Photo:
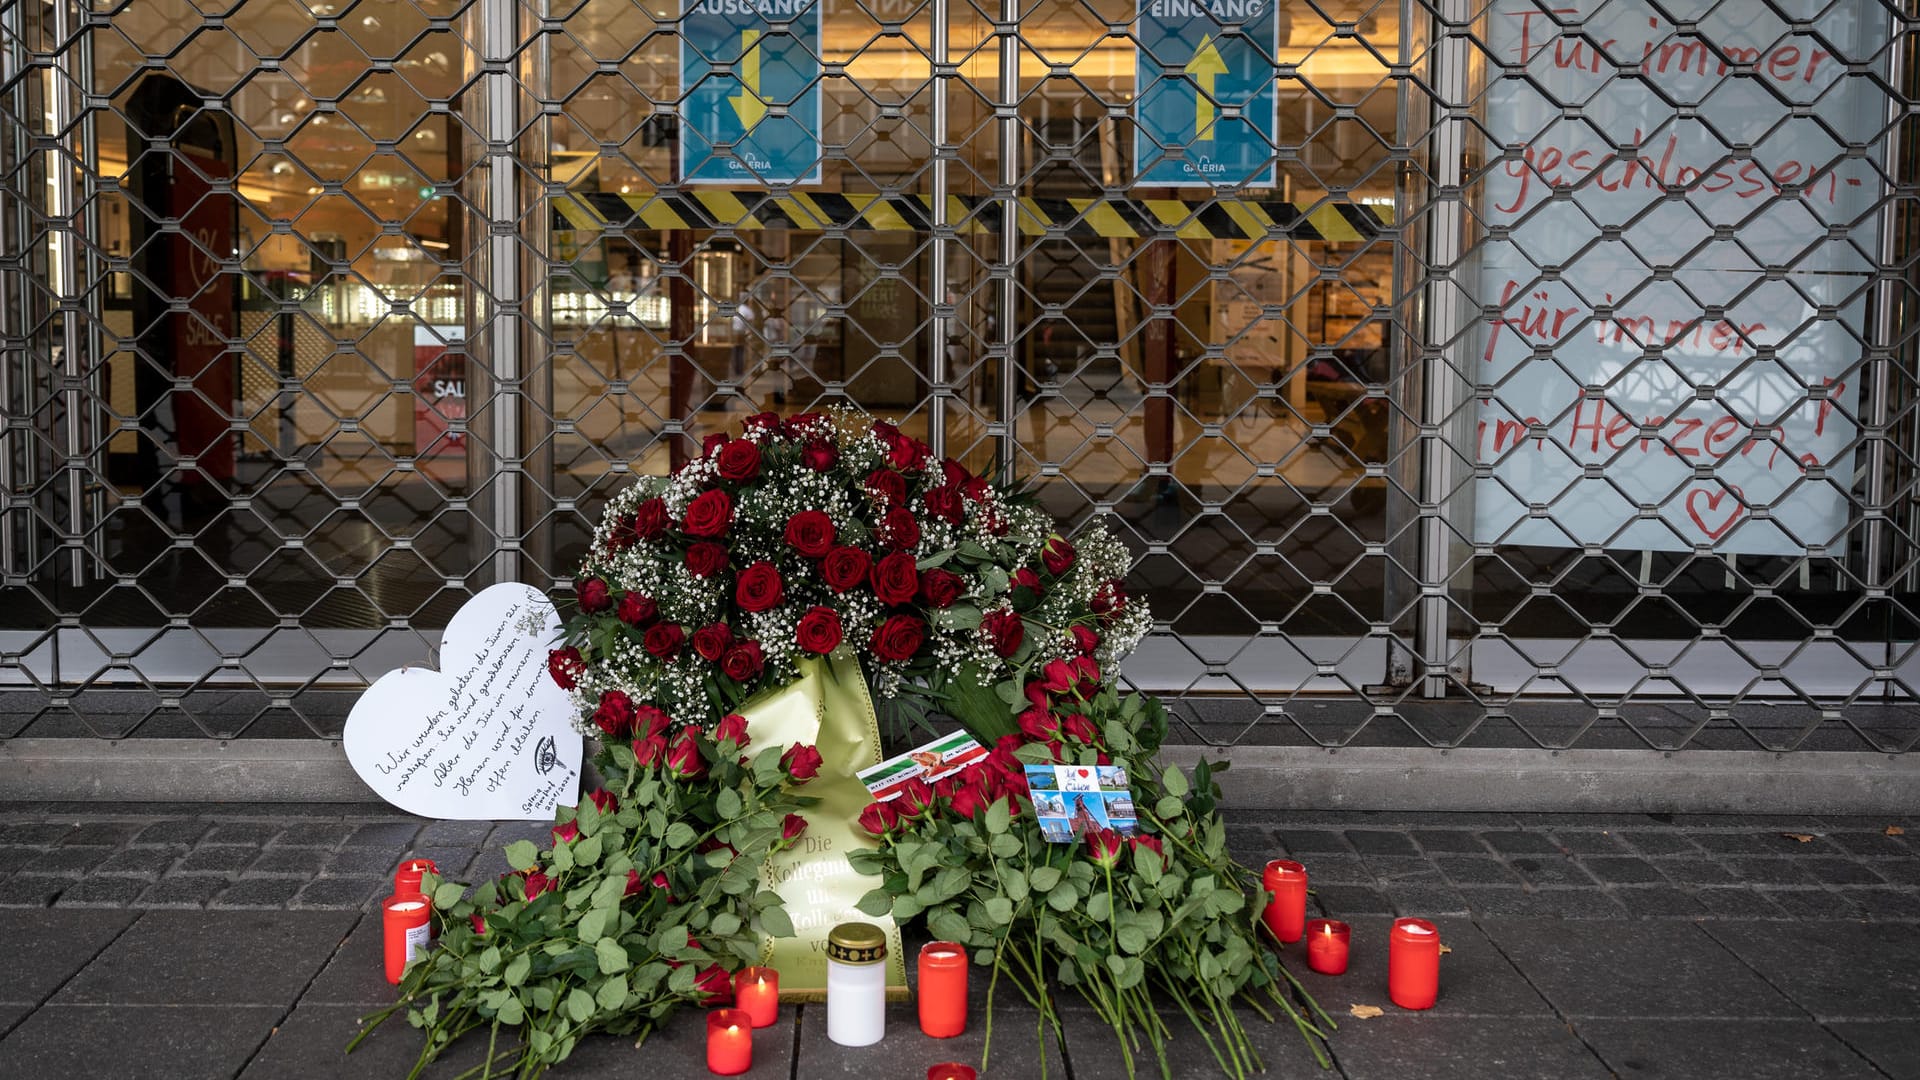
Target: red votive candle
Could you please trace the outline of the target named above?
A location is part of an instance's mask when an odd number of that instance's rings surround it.
[[[949,942],[932,942],[921,949],[918,962],[918,1008],[920,1024],[924,1034],[936,1038],[949,1038],[962,1034],[966,1027],[968,980],[968,960],[964,946]],[[936,1071],[949,1066],[935,1066]]]
[[[977,1076],[976,1070],[972,1067],[961,1063],[941,1063],[930,1067],[927,1074],[928,1080],[976,1080]]]
[[[437,866],[432,860],[424,858],[414,858],[401,862],[394,875],[394,892],[396,896],[421,895],[421,883],[423,874],[429,872],[438,874]]]
[[[1403,918],[1395,921],[1390,938],[1389,961],[1389,997],[1397,1005],[1405,1009],[1420,1010],[1431,1008],[1437,999],[1441,937],[1433,923],[1421,919]]]
[[[1326,919],[1315,919],[1306,922],[1305,935],[1308,967],[1314,972],[1330,975],[1344,974],[1349,966],[1351,927],[1346,922]]]
[[[747,1014],[752,1028],[769,1027],[776,1023],[779,1009],[779,984],[777,971],[769,967],[744,967],[734,975],[734,994],[736,1007]]]
[[[430,941],[431,906],[417,891],[412,895],[392,895],[382,902],[385,974],[389,983],[397,985],[401,981],[406,965],[427,948]]]
[[[710,1072],[717,1075],[738,1075],[748,1071],[752,1063],[752,1023],[746,1011],[737,1007],[711,1010],[707,1016],[707,1062]]]
[[[1263,917],[1268,928],[1278,940],[1287,943],[1298,942],[1304,934],[1308,876],[1303,863],[1287,860],[1273,860],[1266,865],[1263,875],[1263,890],[1272,896],[1265,908]]]

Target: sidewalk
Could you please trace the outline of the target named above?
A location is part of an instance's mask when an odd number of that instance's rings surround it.
[[[1920,820],[1464,814],[1231,814],[1234,852],[1250,865],[1284,854],[1308,863],[1321,910],[1355,923],[1354,966],[1344,977],[1313,976],[1293,948],[1290,967],[1342,1025],[1327,1046],[1345,1078],[1803,1077],[1920,1078]],[[420,1044],[403,1022],[383,1029],[350,1058],[340,1054],[361,1016],[392,998],[380,971],[378,917],[366,914],[402,855],[419,854],[468,879],[505,871],[498,847],[544,827],[423,821],[368,806],[133,806],[0,804],[0,938],[9,944],[9,977],[0,980],[0,1078],[403,1078]],[[818,1007],[784,1008],[781,1026],[756,1034],[754,1077],[918,1079],[933,1061],[979,1062],[980,1024],[947,1043],[926,1039],[901,1004],[881,1045],[854,1051],[827,1043]],[[686,1016],[636,1053],[629,1040],[602,1038],[585,1044],[554,1077],[706,1077],[698,1017]],[[1385,929],[1394,913],[1434,917],[1448,946],[1438,1007],[1420,1015],[1397,1010],[1385,997]],[[1069,1008],[1065,1044],[1052,1043],[1046,1076],[1088,1079],[1123,1076],[1113,1038],[1085,1008]],[[1041,1076],[1033,1012],[1004,1003],[996,1010],[989,1078],[1019,1080]],[[1271,1074],[1323,1076],[1292,1027],[1251,1024]],[[1188,1035],[1178,1043],[1174,1071],[1182,1079],[1220,1076],[1201,1043]],[[451,1076],[477,1061],[485,1041],[462,1043],[432,1075]],[[1352,1005],[1381,1006],[1380,1018],[1351,1018]]]

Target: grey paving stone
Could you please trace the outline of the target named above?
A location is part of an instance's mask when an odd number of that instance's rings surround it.
[[[114,853],[93,870],[94,875],[126,875],[150,879],[168,870],[188,850],[182,846],[171,845],[151,847],[131,847]]]
[[[1436,830],[1415,830],[1411,834],[1422,850],[1429,854],[1487,854],[1488,850],[1481,842],[1477,834],[1469,830]]]
[[[209,909],[282,909],[305,884],[305,879],[284,877],[260,877],[243,879],[232,884],[208,901]]]
[[[1372,885],[1375,879],[1366,862],[1356,855],[1336,853],[1314,853],[1301,860],[1307,866],[1310,884],[1316,886],[1322,884],[1345,884]]]
[[[1322,910],[1335,917],[1346,919],[1352,916],[1372,914],[1392,914],[1393,906],[1386,896],[1377,889],[1357,886],[1329,885],[1312,889],[1314,896],[1320,903]]]
[[[361,825],[343,842],[346,847],[370,847],[403,849],[412,842],[414,837],[420,830],[421,822],[417,820],[399,822],[385,822]]]
[[[485,844],[496,824],[492,821],[430,821],[422,828],[412,842],[417,847],[425,848],[442,847],[476,848]]]
[[[354,922],[349,915],[326,912],[195,912],[149,911],[63,988],[53,1000],[65,1004],[269,1005],[288,1008],[331,954]]]
[[[854,1048],[838,1046],[826,1038],[825,1005],[810,1004],[793,1009],[800,1029],[797,1077],[842,1077],[883,1080],[907,1077],[923,1080],[930,1065],[954,1060],[978,1066],[985,1021],[969,1025],[969,1032],[952,1039],[934,1040],[920,1034],[913,1004],[893,1002],[887,1006],[887,1036],[873,1046]],[[1039,1080],[1042,1046],[1036,1028],[1038,1014],[1023,1003],[1004,1002],[996,996],[990,1069],[981,1075]],[[659,1048],[664,1066],[687,1060],[684,1072],[668,1072],[663,1075],[704,1075],[703,1032],[693,1041],[688,1020],[676,1018],[665,1033],[671,1040]],[[762,1039],[757,1031],[754,1042],[754,1075],[786,1076],[791,1058],[780,1051],[792,1046],[790,1031],[786,1040],[768,1039],[764,1043],[775,1043],[765,1060],[779,1071],[762,1072]],[[1051,1077],[1067,1075],[1059,1050],[1050,1037],[1045,1048]],[[1063,1019],[1089,1015],[1083,1010],[1063,1011]],[[791,1010],[783,1005],[783,1017]]]
[[[1697,855],[1690,857],[1664,857],[1650,860],[1663,876],[1677,883],[1692,885],[1709,885],[1734,884],[1740,880],[1731,870],[1705,855]]]
[[[1541,855],[1537,856],[1519,856],[1508,859],[1509,865],[1531,885],[1593,886],[1595,881],[1568,857],[1559,855]]]
[[[1874,859],[1867,862],[1874,872],[1890,882],[1908,885],[1920,885],[1920,856],[1896,859]]]
[[[1327,830],[1289,829],[1284,828],[1276,831],[1276,836],[1288,853],[1296,858],[1303,855],[1322,853],[1347,853],[1353,850],[1339,833]]]
[[[1565,919],[1598,920],[1625,918],[1625,909],[1601,889],[1558,888],[1534,890],[1492,887],[1460,886],[1459,891],[1477,916],[1551,917]]]
[[[1814,884],[1816,880],[1803,871],[1800,864],[1805,860],[1773,857],[1722,856],[1717,860],[1740,879],[1751,883],[1782,886]]]
[[[1619,833],[1620,838],[1632,847],[1647,855],[1676,855],[1696,853],[1700,850],[1686,835],[1676,831],[1633,831]]]
[[[168,846],[194,844],[212,828],[212,821],[200,818],[184,818],[157,821],[141,830],[130,842],[135,846],[164,845]]]
[[[61,836],[61,844],[69,846],[90,846],[121,847],[143,828],[141,822],[109,821],[81,822]]]
[[[37,875],[17,874],[0,881],[0,907],[45,908],[67,887],[74,883],[72,878]]]
[[[1739,855],[1791,855],[1824,852],[1830,853],[1835,849],[1809,826],[1778,831],[1725,833],[1703,832],[1688,834],[1697,846],[1716,854]],[[1804,843],[1790,835],[1812,835],[1813,839]]]
[[[1345,838],[1354,850],[1369,856],[1418,856],[1420,853],[1411,836],[1403,832],[1384,830],[1364,830],[1352,829],[1345,832]]]
[[[1827,834],[1827,840],[1853,854],[1872,857],[1893,857],[1915,855],[1915,850],[1909,846],[1905,838],[1888,836],[1881,831],[1859,832],[1838,831]]]
[[[1560,849],[1552,839],[1543,833],[1527,831],[1492,831],[1480,833],[1482,840],[1495,851],[1507,855],[1548,854],[1560,854]]]
[[[1652,863],[1640,858],[1625,856],[1589,856],[1580,858],[1580,866],[1589,874],[1600,881],[1612,884],[1640,884],[1663,883],[1667,880]]]
[[[1707,887],[1694,890],[1693,896],[1709,914],[1716,916],[1731,918],[1784,918],[1786,914],[1782,908],[1772,902],[1764,892],[1748,887],[1732,886],[1728,887]]]
[[[8,976],[0,981],[0,1002],[38,1004],[87,964],[134,921],[134,913],[98,911],[38,911],[0,910],[0,941],[6,942]]]
[[[1879,920],[1920,920],[1920,893],[1910,889],[1869,887],[1865,888],[1844,888],[1837,891],[1840,896],[1857,907],[1869,918]]]
[[[1425,858],[1416,856],[1362,856],[1362,862],[1375,879],[1383,883],[1392,882],[1441,884],[1446,881],[1437,866]]]
[[[1446,1018],[1551,1016],[1551,1008],[1479,927],[1466,918],[1442,917],[1432,919],[1450,951],[1442,956],[1440,994],[1430,1015]],[[1305,963],[1305,942],[1282,947],[1287,968],[1341,1024],[1341,1033],[1369,1022],[1348,1019],[1345,1011],[1350,1004],[1379,1004],[1391,1013],[1399,1012],[1386,998],[1389,943],[1392,918],[1363,917],[1350,920],[1353,931],[1349,970],[1340,976],[1314,974]],[[1331,1041],[1336,1054],[1341,1050],[1340,1034]]]
[[[201,845],[240,845],[258,847],[265,844],[281,831],[282,826],[276,822],[219,821],[201,840]]]
[[[1634,918],[1696,918],[1706,914],[1706,910],[1694,895],[1680,888],[1658,885],[1643,886],[1624,886],[1613,889],[1610,896]]]
[[[34,1010],[34,1006],[23,1004],[0,1004],[0,1039],[4,1037]]]
[[[303,1000],[289,1018],[274,1031],[240,1075],[241,1080],[397,1080],[409,1074],[424,1043],[423,1033],[409,1026],[403,1013],[373,1031],[349,1055],[344,1049],[361,1030],[360,1020],[369,1010],[360,1006],[320,1005]],[[486,1032],[480,1030],[457,1041],[422,1075],[428,1078],[451,1077],[480,1064],[487,1048]],[[550,1074],[557,1078],[573,1077],[575,1067],[571,1062]]]
[[[1519,1018],[1456,1018],[1403,1012],[1391,1005],[1382,989],[1352,996],[1386,1008],[1389,1015],[1366,1021],[1346,1019],[1329,1041],[1346,1080],[1487,1080],[1492,1077],[1567,1080],[1603,1080],[1611,1075],[1563,1023],[1552,1019]]]
[[[0,847],[0,876],[20,870],[40,857],[46,849],[34,847]]]
[[[202,873],[233,874],[249,866],[259,857],[260,849],[252,846],[232,845],[201,846],[188,853],[173,870],[173,874],[191,874]]]
[[[1609,832],[1585,830],[1565,830],[1557,829],[1552,832],[1553,839],[1562,850],[1581,855],[1601,855],[1624,854],[1626,850],[1625,845]]]
[[[1281,1017],[1273,1024],[1246,1010],[1240,1021],[1269,1076],[1304,1076],[1322,1075],[1313,1045],[1290,1020]],[[1113,1030],[1088,1009],[1063,1011],[1066,1042],[1074,1076],[1124,1078],[1127,1074],[1121,1046]],[[1168,1072],[1163,1074],[1150,1047],[1134,1054],[1135,1075],[1142,1080],[1170,1075],[1176,1080],[1219,1080],[1229,1075],[1194,1034],[1188,1020],[1169,1009]],[[1021,1003],[1019,1010],[996,1009],[990,1071],[979,1075],[1039,1080],[1035,1011]],[[930,1044],[928,1062],[954,1061],[978,1067],[982,1038],[972,1030],[966,1036],[937,1042],[910,1034],[909,1039]],[[912,1060],[918,1068],[899,1074],[920,1080],[928,1074],[917,1053]],[[801,1076],[814,1076],[814,1062],[803,1056]],[[1049,1078],[1063,1074],[1058,1063],[1050,1065]]]
[[[1686,1078],[1720,1076],[1756,1080],[1795,1080],[1815,1076],[1840,1080],[1877,1080],[1879,1073],[1837,1037],[1812,1021],[1732,1019],[1714,1020],[1580,1020],[1576,1032],[1621,1076]]]
[[[148,886],[146,879],[129,877],[93,876],[74,883],[62,891],[55,903],[58,908],[84,907],[123,908],[132,907]]]
[[[45,847],[58,844],[63,837],[74,828],[70,823],[27,821],[0,822],[0,845],[11,845]]]
[[[1791,1017],[1798,1008],[1695,923],[1639,922],[1626,934],[1608,926],[1535,919],[1481,919],[1482,929],[1562,1014],[1577,1018]]]
[[[542,845],[548,840],[550,826],[526,822],[501,822],[495,824],[484,846],[488,848],[500,849],[517,840],[526,839]]]
[[[281,829],[270,841],[271,847],[333,848],[338,846],[354,833],[358,826],[351,823],[315,821],[291,824]]]
[[[1837,1022],[1826,1025],[1832,1032],[1894,1080],[1920,1080],[1920,1038],[1915,1038],[1913,1019],[1892,1021]]]
[[[1920,926],[1847,922],[1801,922],[1789,933],[1782,933],[1778,925],[1760,922],[1712,921],[1702,924],[1707,933],[1820,1020],[1891,1019],[1920,1017]]]
[[[1873,871],[1868,864],[1860,860],[1838,857],[1811,857],[1792,860],[1796,867],[1816,881],[1830,885],[1885,885],[1885,879]]]
[[[1474,885],[1509,884],[1517,886],[1522,883],[1521,877],[1503,861],[1492,857],[1458,856],[1437,856],[1432,859],[1447,878],[1460,885]]]
[[[143,906],[155,908],[200,908],[215,895],[224,889],[228,883],[226,878],[209,875],[166,876],[152,883],[141,895],[138,902]]]
[[[1854,919],[1864,916],[1847,893],[1816,887],[1805,888],[1770,888],[1762,890],[1771,902],[1793,917],[1810,920]]]
[[[15,1077],[104,1077],[166,1080],[233,1076],[244,1065],[283,1013],[283,1009],[257,1006],[130,1007],[117,1005],[48,1005],[35,1012],[0,1043],[0,1075]]]
[[[259,857],[246,867],[246,873],[253,875],[280,875],[310,878],[319,874],[324,868],[330,856],[325,849],[288,847],[284,848],[269,848],[260,853]]]
[[[371,878],[346,878],[329,877],[315,879],[307,883],[288,905],[293,908],[346,909],[363,909],[380,896],[387,895],[391,888],[390,880]]]
[[[1228,848],[1243,864],[1255,866],[1262,864],[1268,859],[1282,853],[1270,830],[1264,827],[1238,825],[1229,823],[1227,827]],[[482,845],[475,844],[476,850]]]
[[[1445,885],[1405,884],[1394,883],[1384,886],[1384,890],[1397,915],[1405,917],[1426,917],[1436,915],[1467,915],[1471,909],[1467,901],[1457,890]]]
[[[336,876],[374,876],[391,878],[402,857],[402,849],[386,847],[362,847],[345,849],[325,856],[323,873]]]
[[[395,987],[386,982],[384,971],[382,921],[378,911],[357,916],[355,924],[302,997],[302,1004],[350,1005],[365,1012],[395,1001]]]
[[[56,847],[42,853],[21,871],[27,873],[79,876],[84,874],[106,860],[111,853],[109,849],[93,847]]]

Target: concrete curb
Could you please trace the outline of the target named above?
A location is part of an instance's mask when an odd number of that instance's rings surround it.
[[[1170,746],[1165,759],[1188,768],[1202,756],[1233,761],[1220,781],[1234,807],[1257,810],[1343,809],[1348,810],[1508,812],[1619,812],[1877,814],[1907,812],[1920,804],[1920,754],[1899,756],[1841,752],[1686,751],[1605,750],[1234,747]],[[311,740],[14,739],[0,742],[0,799],[41,801],[378,803],[380,799],[353,773],[338,742]]]
[[[1708,751],[1352,748],[1342,749],[1242,746],[1231,749],[1231,769],[1219,779],[1228,800],[1237,808],[1276,810],[1318,809],[1491,812],[1599,812],[1877,814],[1910,811],[1920,803],[1920,756],[1840,752]],[[1173,745],[1164,750],[1166,759],[1189,767],[1201,757],[1226,757],[1226,749]]]

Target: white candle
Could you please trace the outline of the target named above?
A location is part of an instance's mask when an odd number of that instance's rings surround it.
[[[846,1046],[867,1046],[878,1042],[884,1036],[886,983],[886,937],[879,927],[865,923],[846,923],[835,927],[830,933],[827,954],[827,1035],[832,1042]]]

